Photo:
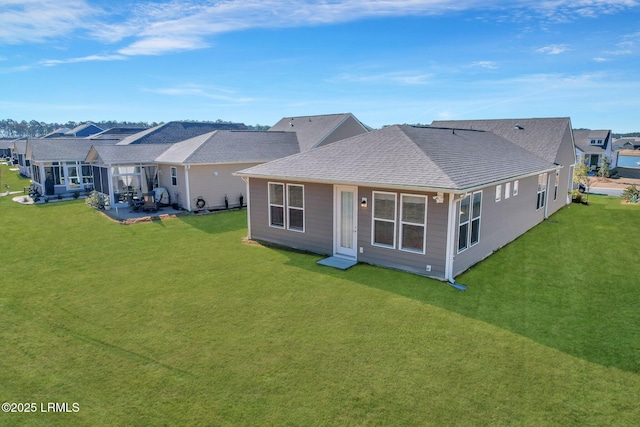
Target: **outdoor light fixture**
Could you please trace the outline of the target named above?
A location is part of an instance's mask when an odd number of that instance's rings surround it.
[[[439,204],[444,202],[444,193],[442,192],[438,192],[436,196],[433,196],[433,199]]]
[[[366,197],[362,197],[361,202],[361,206],[362,208],[366,208],[367,206],[367,199]]]

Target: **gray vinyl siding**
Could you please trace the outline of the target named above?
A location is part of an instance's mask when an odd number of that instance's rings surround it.
[[[519,180],[519,191],[517,196],[512,195],[505,200],[505,185],[502,183],[502,199],[499,203],[495,201],[495,186],[490,186],[483,189],[479,241],[476,245],[468,247],[464,252],[457,253],[459,208],[460,204],[456,203],[455,227],[454,276],[459,274],[513,240],[544,220],[544,208],[536,210],[538,175]],[[547,192],[547,202],[553,199],[553,184]],[[513,180],[511,186],[511,193],[513,193]],[[548,176],[553,177],[553,173]]]
[[[548,210],[548,214],[550,215],[569,203],[571,203],[571,199],[567,196],[571,188],[572,177],[570,179],[571,165],[575,164],[575,150],[572,139],[570,126],[567,124],[567,129],[564,134],[558,152],[555,163],[562,165],[560,172],[560,177],[557,200],[553,200],[554,181],[555,175],[554,173],[550,185],[550,196]]]
[[[444,203],[436,203],[433,197],[436,193],[423,193],[407,191],[397,192],[361,187],[359,189],[358,202],[363,197],[367,197],[368,203],[367,208],[358,207],[358,261],[371,264],[402,270],[421,275],[439,278],[445,278],[446,240],[448,207],[446,197]],[[400,223],[399,219],[401,194],[426,195],[427,199],[426,254],[418,254],[399,249],[400,237]],[[396,245],[395,249],[372,245],[373,191],[395,192],[397,200],[396,223]],[[426,265],[431,265],[431,272],[426,271]]]
[[[302,183],[293,181],[269,180],[250,178],[250,213],[251,235],[252,239],[279,244],[296,249],[309,251],[315,253],[331,255],[333,251],[333,185]],[[276,182],[284,184],[296,184],[304,186],[304,211],[305,231],[301,232],[277,228],[269,226],[268,182]]]
[[[318,146],[323,146],[341,140],[354,136],[368,132],[354,117],[350,116],[339,126],[324,140],[319,143]]]

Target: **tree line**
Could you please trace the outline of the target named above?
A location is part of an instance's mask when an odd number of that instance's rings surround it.
[[[11,119],[4,119],[0,121],[0,137],[7,138],[35,138],[44,136],[58,129],[64,128],[73,129],[78,126],[85,123],[92,123],[104,130],[115,127],[142,127],[147,128],[157,126],[165,122],[143,122],[115,121],[111,120],[107,121],[85,121],[81,122],[69,121],[65,123],[48,123],[35,120],[27,121],[25,120],[19,121]],[[267,130],[271,126],[265,126],[257,124],[253,126],[249,125],[247,127],[254,130]],[[215,121],[206,121],[209,123],[233,123],[219,119]]]

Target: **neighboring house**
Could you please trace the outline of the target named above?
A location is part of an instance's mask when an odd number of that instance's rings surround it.
[[[12,156],[12,151],[14,138],[1,138],[0,141],[0,158],[11,158]]]
[[[147,129],[129,136],[121,140],[117,145],[144,144],[170,144],[178,142],[210,132],[217,130],[247,130],[246,124],[238,123],[219,123],[197,122],[187,122],[173,121]]]
[[[576,161],[587,164],[592,172],[597,170],[603,157],[607,157],[611,162],[611,168],[616,167],[617,161],[617,157],[616,153],[613,149],[613,142],[610,130],[593,130],[579,129],[573,131],[574,139],[576,150]]]
[[[300,152],[297,136],[295,132],[249,131],[236,131],[220,130],[212,132],[174,144],[155,159],[160,175],[160,186],[167,188],[173,201],[190,211],[202,209],[218,209],[244,206],[246,186],[241,179],[232,175],[234,171],[270,161]]]
[[[99,133],[105,130],[101,128],[92,123],[86,123],[81,125],[80,125],[75,128],[64,133],[64,137],[69,138],[75,137],[76,138],[82,138],[91,136]]]
[[[448,127],[454,127],[468,129],[490,131],[521,147],[547,161],[560,166],[560,170],[555,172],[555,176],[550,176],[546,186],[554,191],[548,207],[550,215],[571,202],[570,192],[573,188],[573,177],[576,160],[575,153],[575,147],[570,117],[559,118],[500,119],[492,120],[467,120],[433,121],[431,126]]]
[[[42,138],[64,138],[66,133],[72,130],[68,128],[59,128],[41,137]]]
[[[137,126],[135,127],[121,126],[123,127],[117,127],[111,128],[90,136],[89,139],[96,141],[115,141],[119,142],[127,137],[141,132],[149,128]]]
[[[297,132],[301,151],[307,151],[343,139],[368,132],[372,129],[363,124],[351,113],[344,113],[342,114],[333,114],[309,116],[289,117],[282,118],[281,120],[269,129],[269,131]]]
[[[342,138],[367,132],[368,128],[360,123],[351,113],[283,119],[268,131],[248,131],[243,124],[213,123],[172,122],[126,137],[113,148],[97,147],[85,160],[95,165],[96,190],[108,195],[112,204],[126,203],[122,186],[134,188],[141,191],[144,180],[143,171],[154,167],[155,184],[167,190],[170,201],[189,211],[208,209],[213,210],[239,206],[246,203],[245,184],[240,178],[232,175],[235,171],[328,144]],[[130,147],[159,144],[158,152],[143,152],[132,149],[119,151],[118,147]],[[124,167],[129,181],[125,182],[121,178]],[[97,177],[104,183],[99,185]],[[285,131],[277,131],[281,126]]]
[[[451,281],[459,274],[542,221],[550,214],[558,194],[548,187],[548,182],[562,167],[527,150],[512,142],[491,132],[402,125],[389,127],[336,142],[326,146],[239,171],[235,174],[247,180],[249,238],[332,256],[349,263],[364,262]],[[574,145],[569,137],[570,155]]]
[[[27,139],[17,139],[13,141],[12,157],[17,160],[20,174],[26,177],[31,177],[30,162],[26,156],[26,151]]]
[[[128,206],[130,196],[139,196],[159,186],[157,164],[155,160],[159,155],[170,148],[171,144],[145,144],[121,146],[114,144],[112,145],[93,145],[85,156],[85,162],[90,164],[94,181],[94,189],[99,192],[108,196],[111,206]]]
[[[640,137],[625,137],[621,138],[613,139],[613,149],[618,151],[621,150],[640,150]]]
[[[30,163],[29,169],[33,184],[41,195],[52,195],[63,194],[76,191],[88,191],[93,189],[93,175],[91,167],[85,160],[90,149],[97,142],[81,138],[64,139],[60,138],[48,139],[37,138],[26,140],[26,157]]]

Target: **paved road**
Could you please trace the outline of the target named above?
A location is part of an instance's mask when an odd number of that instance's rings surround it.
[[[619,188],[608,188],[592,187],[590,190],[590,194],[603,194],[611,196],[621,196],[624,190]]]

